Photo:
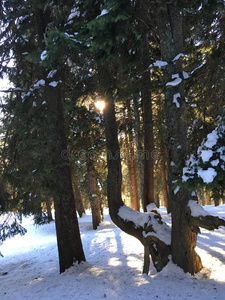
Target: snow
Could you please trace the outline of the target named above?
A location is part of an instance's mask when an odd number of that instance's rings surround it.
[[[207,135],[207,139],[205,143],[204,144],[205,147],[212,148],[215,144],[216,146],[217,141],[219,137],[218,136],[217,130],[216,129],[214,130],[210,133]]]
[[[40,80],[34,84],[34,88],[39,88],[40,86],[44,86],[45,85],[45,81],[46,80],[42,79]]]
[[[194,69],[191,73],[192,74],[197,70],[203,67],[205,65],[203,64],[200,65]]]
[[[145,224],[148,223],[149,219],[150,213],[146,214],[147,213],[142,213],[135,211],[129,207],[125,205],[123,205],[119,210],[118,214],[123,220],[128,221],[132,221],[136,226],[136,228],[140,227],[144,227]]]
[[[183,77],[184,79],[188,79],[190,77],[188,73],[184,71],[183,72]]]
[[[102,16],[108,14],[109,11],[105,9],[104,9],[100,12],[102,13],[98,16],[97,17],[97,18]]]
[[[177,56],[171,61],[175,62],[181,58],[182,57],[184,57],[184,54],[182,53],[177,54],[179,55],[175,55]]]
[[[54,223],[38,227],[32,225],[31,219],[25,219],[24,225],[28,232],[24,237],[17,236],[4,242],[0,249],[4,256],[0,261],[0,300],[48,300],[52,299],[57,300],[65,299],[70,300],[74,299],[87,300],[98,299],[119,300],[144,300],[148,299],[175,300],[191,299],[198,300],[223,300],[225,292],[225,227],[214,231],[209,231],[202,229],[202,233],[198,236],[197,251],[201,257],[204,267],[201,272],[193,276],[184,272],[171,262],[158,274],[151,262],[150,269],[150,276],[142,275],[143,259],[143,247],[139,241],[123,232],[113,224],[106,210],[104,222],[96,230],[92,230],[90,212],[79,220],[82,240],[87,262],[78,265],[76,264],[64,273],[59,275],[56,239]],[[225,205],[216,207],[206,205],[205,209],[212,214],[225,218]],[[166,215],[165,208],[159,208],[163,220],[170,224],[170,215]]]
[[[217,173],[215,170],[216,169],[210,168],[209,168],[205,170],[204,170],[200,168],[198,170],[198,176],[201,177],[204,183],[209,183],[213,182],[214,178],[216,177]]]
[[[176,193],[179,192],[180,188],[180,186],[177,186],[174,190],[174,194],[178,194]]]
[[[54,78],[52,77],[56,74],[57,70],[52,70],[48,73],[47,78]]]
[[[206,216],[210,214],[202,207],[202,206],[197,203],[197,201],[193,200],[189,200],[188,206],[189,206],[191,210],[191,214],[193,217]]]
[[[53,81],[49,83],[50,86],[55,87],[59,84],[58,83],[57,81]]]
[[[154,204],[156,203],[151,203],[147,205],[146,208],[147,212],[149,212],[154,211],[152,210],[158,211],[158,209],[156,205]]]
[[[213,155],[213,151],[211,150],[202,150],[200,156],[201,157],[203,162],[205,162],[209,161],[209,160]]]
[[[166,82],[166,86],[175,86],[179,85],[182,81],[182,79],[181,78],[178,78],[174,79],[174,80],[167,83]]]
[[[177,93],[173,95],[173,103],[175,103],[177,108],[180,108],[180,103],[178,102],[178,98],[182,98],[181,97],[180,93]]]
[[[215,159],[217,160],[214,160],[210,162],[213,167],[217,166],[219,163],[219,159]]]
[[[162,61],[158,60],[154,62],[153,65],[153,66],[161,68],[166,66],[169,64],[165,61]],[[151,64],[150,67],[152,66]]]
[[[48,54],[47,55],[47,50],[44,50],[41,54],[40,58],[42,61],[45,60]]]
[[[183,172],[182,181],[186,181],[190,178],[194,178],[195,174],[202,179],[204,183],[212,183],[214,179],[217,175],[217,170],[216,172],[215,167],[219,166],[219,168],[224,170],[223,159],[225,162],[225,156],[224,154],[225,150],[224,146],[218,148],[219,139],[223,139],[224,130],[223,126],[217,126],[212,132],[208,134],[206,140],[205,138],[198,148],[196,158],[192,155],[186,163],[186,167],[183,168]],[[209,163],[210,163],[212,167],[208,167]]]

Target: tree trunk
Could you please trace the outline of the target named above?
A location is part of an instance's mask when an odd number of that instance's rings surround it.
[[[144,126],[143,124],[144,132],[144,175],[143,198],[144,208],[143,206],[144,211],[147,211],[147,205],[154,202],[154,161],[152,156],[154,148],[153,133],[152,107],[151,96],[151,91],[150,74],[147,70],[142,76],[142,80],[141,93],[143,104],[143,116]],[[148,68],[147,63],[145,68]]]
[[[94,163],[88,156],[87,161],[87,173],[89,189],[89,197],[91,205],[92,215],[92,219],[93,229],[96,230],[99,225],[101,221],[101,217],[100,204],[99,194],[97,184],[95,166],[94,168]]]
[[[72,266],[75,261],[81,262],[85,260],[80,234],[76,212],[75,203],[72,186],[71,175],[69,164],[69,162],[65,162],[62,157],[63,151],[67,151],[67,142],[64,119],[64,111],[60,87],[50,87],[46,85],[43,95],[41,96],[47,103],[47,128],[49,137],[48,144],[48,149],[51,154],[51,167],[52,165],[51,176],[52,180],[51,184],[51,188],[54,193],[55,221],[56,225],[56,231],[59,257],[60,273],[64,272],[67,269]]]
[[[146,11],[146,3],[143,1],[137,1],[136,10],[137,17],[139,21],[139,31],[142,36],[141,55],[142,62],[141,60],[140,70],[142,74],[141,81],[141,95],[143,106],[143,121],[144,143],[144,156],[143,161],[144,169],[143,192],[143,209],[146,213],[147,209],[147,205],[154,202],[154,161],[152,156],[154,148],[153,127],[152,109],[151,88],[151,81],[150,77],[149,66],[151,61],[149,48],[150,50],[149,41],[149,26],[152,27],[149,23],[149,17]]]
[[[197,233],[192,231],[192,227],[187,223],[186,216],[186,208],[190,197],[190,193],[184,190],[176,191],[176,181],[181,178],[187,152],[187,140],[186,113],[184,91],[184,87],[182,77],[182,63],[181,59],[174,59],[177,55],[183,52],[182,17],[182,15],[175,2],[170,4],[160,4],[157,8],[157,14],[158,32],[160,43],[162,59],[168,63],[165,69],[164,75],[164,79],[166,86],[165,91],[166,113],[167,135],[169,163],[168,178],[170,192],[172,221],[172,256],[173,262],[179,266],[186,272],[193,274],[201,270],[202,266],[201,260],[195,250],[197,239]],[[175,85],[167,83],[173,81],[176,77],[181,79],[179,84]]]
[[[140,121],[140,117],[138,103],[137,96],[135,95],[133,95],[134,110],[134,114],[135,120],[134,118],[135,137],[137,150],[138,156],[138,163],[140,178],[140,195],[142,206],[143,207],[144,207],[143,196],[144,176],[143,152],[143,148],[141,140]]]
[[[162,191],[164,202],[164,204],[167,209],[167,213],[169,213],[171,212],[170,201],[169,194],[168,177],[168,172],[166,162],[167,154],[165,153],[166,151],[165,147],[162,141],[161,146],[162,158],[161,175]]]
[[[50,198],[47,196],[46,203],[47,212],[48,218],[48,222],[54,221],[53,220],[51,208],[51,202],[52,202]]]
[[[72,183],[74,196],[76,208],[80,218],[85,214],[85,211],[82,199],[78,182],[77,174],[76,169],[76,164],[75,162],[71,162],[70,167],[71,165],[71,171]]]
[[[105,126],[107,149],[108,173],[107,198],[108,196],[109,211],[112,221],[120,228],[127,233],[135,237],[144,245],[145,253],[144,267],[143,272],[148,273],[149,269],[149,254],[151,254],[155,268],[159,271],[168,263],[168,256],[170,252],[170,247],[154,235],[155,236],[149,236],[145,238],[145,233],[149,231],[145,226],[137,226],[133,220],[133,218],[129,219],[129,215],[124,218],[119,215],[120,210],[125,207],[121,197],[121,189],[122,177],[121,170],[120,151],[117,134],[117,124],[115,116],[115,109],[112,97],[109,93],[106,98],[106,107],[104,111]],[[134,219],[144,217],[144,213],[137,212],[129,208],[128,213],[134,215]],[[152,225],[150,225],[149,230],[153,231]],[[152,213],[153,218],[157,217]],[[161,220],[159,224],[163,224]]]
[[[212,192],[214,203],[215,206],[219,206],[221,197],[220,190],[218,188],[214,188]]]
[[[128,169],[129,173],[130,189],[130,194],[131,206],[134,210],[139,211],[140,207],[139,203],[138,192],[137,182],[136,173],[135,157],[134,148],[134,144],[132,132],[132,120],[130,103],[129,101],[127,105],[128,111],[128,123],[129,125],[127,134],[128,134],[127,148],[128,152]]]

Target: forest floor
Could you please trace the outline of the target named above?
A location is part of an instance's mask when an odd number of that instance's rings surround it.
[[[34,226],[31,218],[24,219],[23,225],[28,231],[24,237],[17,236],[4,242],[0,249],[4,257],[0,259],[0,300],[11,300],[57,300],[84,299],[97,300],[101,299],[128,300],[164,299],[169,300],[175,299],[214,300],[225,300],[225,227],[211,232],[203,230],[198,239],[197,251],[201,256],[204,267],[202,271],[194,276],[185,273],[171,262],[158,274],[151,263],[150,276],[142,275],[143,259],[143,247],[139,241],[123,232],[113,224],[106,210],[104,221],[96,231],[92,230],[91,217],[89,212],[79,220],[82,240],[87,262],[72,267],[64,273],[59,275],[56,239],[54,222],[43,226]],[[204,208],[212,214],[225,218],[225,204],[218,207],[207,206]],[[170,224],[170,216],[166,214],[165,208],[160,208],[164,221]]]

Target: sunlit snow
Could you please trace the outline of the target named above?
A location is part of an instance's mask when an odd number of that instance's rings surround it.
[[[37,228],[30,219],[26,220],[23,225],[29,231],[24,237],[18,236],[4,242],[0,249],[4,256],[0,261],[0,299],[7,300],[51,300],[72,300],[77,299],[86,300],[99,299],[118,300],[144,300],[148,299],[175,300],[191,299],[198,300],[224,300],[225,290],[225,227],[214,231],[209,231],[202,229],[202,233],[198,236],[197,251],[201,256],[204,267],[200,273],[193,276],[184,272],[171,262],[158,274],[151,262],[150,269],[150,276],[142,275],[143,259],[143,245],[135,238],[126,234],[113,224],[106,210],[104,222],[96,230],[92,230],[90,211],[79,220],[82,240],[87,262],[75,265],[59,276],[57,249],[54,222]],[[203,207],[211,214],[225,217],[225,205],[217,207],[209,206]],[[171,224],[170,215],[166,215],[165,207],[158,210],[167,224]]]
[[[198,176],[201,177],[204,183],[209,183],[213,182],[214,178],[216,177],[217,173],[215,170],[216,169],[210,168],[209,168],[205,170],[204,170],[200,168],[199,167],[197,174],[198,172]]]
[[[175,78],[174,80],[167,83],[166,82],[166,86],[175,86],[179,85],[182,81],[182,79],[180,78]]]

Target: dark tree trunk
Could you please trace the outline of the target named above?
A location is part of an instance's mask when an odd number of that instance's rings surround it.
[[[82,199],[78,182],[77,174],[76,169],[76,164],[75,162],[71,162],[71,169],[72,183],[74,196],[76,208],[80,218],[85,214],[85,211]]]
[[[135,210],[138,211],[139,211],[139,203],[137,186],[136,173],[136,168],[134,158],[134,154],[133,143],[128,140],[127,134],[126,132],[125,141],[126,148],[127,154],[127,161],[128,171],[129,183],[130,203],[130,207]]]
[[[141,140],[140,120],[140,117],[138,104],[138,100],[136,95],[133,96],[134,110],[134,114],[135,120],[134,118],[135,137],[137,150],[138,156],[138,163],[140,178],[140,195],[142,206],[143,208],[144,206],[143,199],[143,195],[144,177],[144,173],[143,154],[143,148]]]
[[[215,189],[214,188],[212,192],[214,203],[215,206],[219,206],[221,197],[220,190],[216,188]]]
[[[163,142],[162,141],[161,146],[162,159],[161,162],[162,163],[161,170],[161,175],[162,191],[164,202],[164,204],[167,209],[167,213],[169,213],[171,212],[170,201],[169,194],[168,177],[168,170],[166,162],[168,156]]]
[[[184,190],[175,192],[175,183],[177,179],[181,178],[187,152],[187,139],[186,114],[183,79],[178,85],[167,85],[165,89],[166,115],[168,151],[169,160],[168,165],[168,179],[170,192],[172,221],[172,256],[173,262],[179,266],[186,272],[193,274],[201,270],[202,266],[201,260],[199,256],[195,251],[197,239],[197,233],[192,231],[192,227],[187,223],[186,208],[190,197],[190,193]],[[175,3],[164,4],[164,7],[157,8],[158,36],[159,35],[162,59],[168,63],[165,69],[164,76],[165,84],[174,80],[174,74],[182,78],[182,59],[174,60],[177,55],[183,52],[182,17],[182,15]],[[179,93],[179,97],[174,102],[174,95]]]
[[[127,105],[128,111],[128,125],[129,125],[127,134],[128,136],[127,144],[128,158],[128,168],[129,174],[130,192],[130,196],[131,206],[134,210],[139,211],[140,207],[139,203],[138,192],[137,182],[136,173],[135,157],[134,148],[134,144],[132,130],[132,120],[130,103],[129,101]]]
[[[48,149],[51,154],[52,177],[51,188],[54,194],[55,219],[56,225],[56,231],[59,257],[60,273],[64,272],[67,269],[72,266],[75,261],[81,262],[85,260],[78,223],[72,186],[71,175],[69,164],[69,162],[65,162],[62,157],[63,151],[67,151],[67,142],[64,119],[64,111],[62,99],[61,90],[59,87],[45,87],[42,97],[47,103],[47,114],[48,124],[47,126],[49,138],[48,143]]]
[[[143,117],[144,125],[143,123],[144,133],[144,175],[143,198],[144,208],[143,206],[144,211],[147,211],[146,206],[151,203],[154,203],[154,161],[152,156],[154,148],[153,131],[152,108],[151,95],[151,91],[150,74],[147,70],[142,76],[141,94],[143,103]]]
[[[99,194],[97,184],[95,166],[94,168],[94,163],[88,156],[87,161],[87,173],[89,189],[89,197],[91,204],[92,215],[92,219],[93,229],[96,230],[99,225],[101,221],[101,211]]]
[[[154,148],[153,127],[152,108],[151,85],[151,81],[150,76],[149,67],[151,60],[150,56],[149,35],[149,27],[151,27],[149,16],[146,10],[149,4],[144,1],[137,1],[136,7],[136,11],[137,17],[139,21],[139,30],[142,37],[141,53],[141,57],[142,61],[140,66],[142,75],[141,80],[141,95],[143,106],[143,121],[144,143],[144,156],[143,161],[144,169],[143,192],[143,209],[146,213],[147,209],[146,208],[149,203],[154,203],[154,167],[153,152]]]

